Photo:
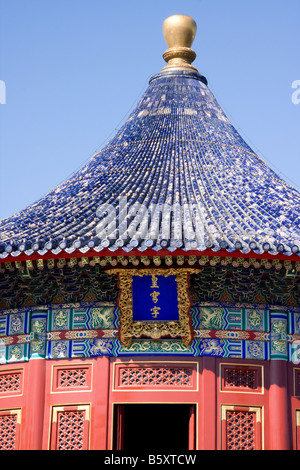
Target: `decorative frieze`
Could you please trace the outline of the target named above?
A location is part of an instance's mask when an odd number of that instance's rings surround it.
[[[198,303],[191,306],[190,315],[191,341],[185,345],[180,338],[174,338],[167,332],[165,337],[157,338],[148,337],[132,338],[130,344],[126,345],[120,341],[120,329],[122,314],[115,303],[99,303],[89,306],[77,304],[71,305],[61,304],[59,308],[27,309],[0,316],[0,364],[26,361],[35,357],[44,357],[48,359],[94,357],[100,356],[159,355],[206,356],[261,360],[276,359],[295,361],[296,355],[295,347],[300,343],[300,312],[264,309],[258,309],[250,306],[233,308],[214,304],[202,305]]]

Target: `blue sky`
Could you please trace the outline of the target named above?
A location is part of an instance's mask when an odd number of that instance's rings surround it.
[[[145,91],[150,77],[161,70],[165,64],[161,56],[167,47],[162,34],[162,23],[166,17],[178,13],[192,16],[197,23],[198,29],[193,48],[197,54],[194,64],[207,78],[209,87],[231,121],[254,151],[288,183],[300,190],[300,106],[292,103],[292,82],[300,80],[299,37],[300,0],[294,0],[162,0],[158,1],[118,0],[0,0],[0,79],[6,85],[6,103],[0,105],[0,220],[23,209],[66,179],[80,167],[114,135]]]

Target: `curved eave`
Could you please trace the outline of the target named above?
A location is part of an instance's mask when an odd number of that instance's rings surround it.
[[[283,253],[278,253],[274,255],[267,253],[260,254],[250,251],[247,253],[242,253],[238,251],[229,252],[221,249],[217,252],[210,249],[204,250],[202,253],[197,250],[184,251],[179,248],[171,253],[167,249],[163,249],[156,251],[149,249],[145,250],[142,254],[138,249],[133,249],[128,253],[121,249],[112,252],[108,249],[104,249],[99,252],[93,249],[83,252],[78,249],[71,253],[68,253],[62,250],[58,253],[54,253],[50,250],[42,255],[37,252],[29,254],[23,253],[17,256],[9,255],[2,260],[0,260],[0,263],[10,263],[42,260],[55,259],[53,260],[77,258],[78,259],[84,258],[86,259],[99,258],[103,259],[108,258],[117,260],[120,256],[120,259],[134,257],[138,259],[145,257],[152,259],[156,257],[163,259],[167,257],[171,257],[174,259],[182,257],[186,259],[193,257],[197,259],[204,257],[208,257],[213,258],[217,257],[221,259],[230,258],[234,259],[239,258],[245,259],[270,260],[276,260],[294,262],[299,262],[299,256],[294,254],[288,256]]]

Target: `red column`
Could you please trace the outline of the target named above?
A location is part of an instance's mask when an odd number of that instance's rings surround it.
[[[213,357],[203,357],[202,362],[203,366],[200,384],[200,392],[201,394],[200,407],[198,415],[198,434],[199,450],[216,450],[216,376],[216,359]]]
[[[94,370],[92,408],[91,419],[91,431],[90,450],[104,450],[108,449],[108,427],[109,399],[110,373],[110,358],[106,356],[94,359]]]
[[[269,400],[269,434],[270,450],[290,450],[290,432],[288,420],[289,412],[287,380],[287,362],[283,360],[270,360],[270,377]]]
[[[45,391],[45,359],[31,359],[28,364],[28,368],[27,383],[25,388],[26,392],[26,408],[24,411],[24,416],[22,413],[22,434],[21,441],[23,450],[42,450],[43,427],[44,423],[44,413]]]

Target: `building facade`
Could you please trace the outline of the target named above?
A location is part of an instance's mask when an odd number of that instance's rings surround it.
[[[208,88],[207,80],[192,64],[196,56],[191,47],[196,31],[196,23],[186,15],[175,15],[164,21],[163,30],[168,47],[163,56],[168,65],[150,80],[148,88],[135,109],[111,141],[72,177],[23,211],[0,222],[0,449],[119,450],[152,452],[159,450],[267,450],[300,449],[300,194],[276,175],[252,150],[233,127]]]

